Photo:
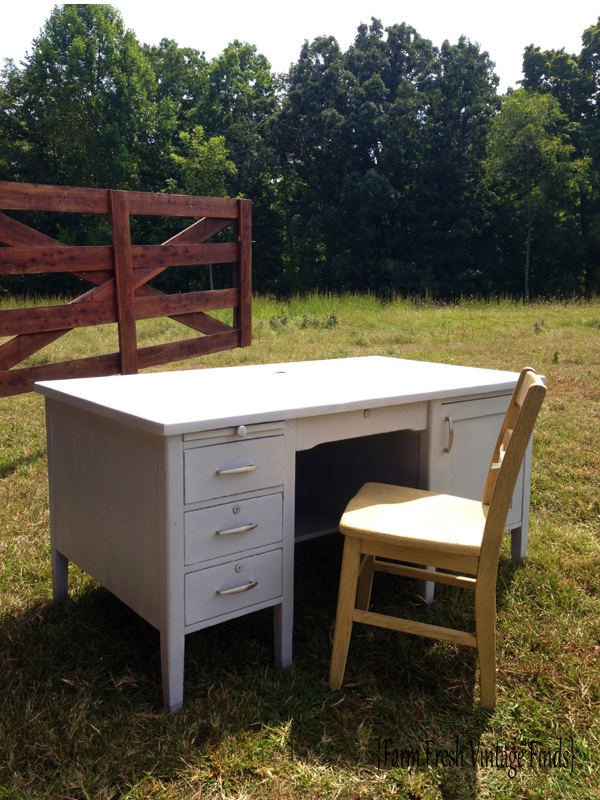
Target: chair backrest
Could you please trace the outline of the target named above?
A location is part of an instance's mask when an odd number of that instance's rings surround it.
[[[487,508],[486,524],[481,549],[480,562],[485,561],[490,568],[498,558],[502,536],[519,472],[540,410],[546,393],[546,388],[542,380],[530,367],[522,369],[509,404],[496,444],[486,482],[482,502]]]

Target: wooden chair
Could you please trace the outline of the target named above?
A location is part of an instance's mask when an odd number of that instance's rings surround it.
[[[340,523],[340,531],[345,535],[329,682],[332,689],[339,689],[343,680],[353,622],[357,622],[470,646],[478,649],[480,676],[480,706],[494,709],[496,696],[495,631],[497,570],[502,537],[516,481],[546,390],[542,381],[531,368],[525,368],[520,375],[503,422],[493,456],[481,502],[422,490],[377,483],[366,483],[347,506]],[[368,611],[374,570],[471,589],[475,592],[475,634]]]

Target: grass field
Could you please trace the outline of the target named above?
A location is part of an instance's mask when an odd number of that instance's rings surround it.
[[[272,663],[272,613],[267,610],[186,637],[185,705],[180,712],[170,716],[161,709],[159,634],[79,570],[71,568],[70,598],[52,602],[43,399],[33,393],[0,401],[0,799],[219,798],[282,800],[289,798],[401,798],[427,800],[474,798],[562,798],[588,800],[600,794],[600,303],[465,302],[450,306],[400,301],[382,305],[374,297],[312,297],[284,302],[255,299],[253,346],[167,367],[172,369],[375,354],[513,370],[529,364],[547,376],[548,394],[534,436],[529,556],[520,568],[511,564],[507,537],[501,556],[498,591],[498,703],[494,713],[476,707],[477,664],[474,650],[359,626],[354,632],[343,691],[330,692],[327,681],[340,558],[340,536],[298,545],[294,667],[283,672]],[[116,335],[113,327],[71,333],[35,363],[116,350]],[[408,586],[394,579],[383,582],[380,596],[388,605],[415,605],[415,613],[442,623],[441,602],[420,610]],[[181,335],[175,324],[163,319],[138,327],[141,345]],[[437,591],[457,622],[470,619],[472,599],[451,588]]]

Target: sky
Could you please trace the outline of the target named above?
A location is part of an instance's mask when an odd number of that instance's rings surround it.
[[[580,53],[582,31],[596,23],[600,15],[600,4],[595,0],[572,0],[558,12],[552,10],[549,0],[501,0],[495,3],[471,0],[342,0],[338,4],[315,0],[299,0],[288,2],[269,0],[197,0],[193,2],[133,2],[116,0],[113,4],[122,14],[126,27],[132,29],[141,43],[158,44],[162,38],[174,39],[180,47],[191,47],[204,52],[209,59],[219,55],[230,41],[237,39],[251,43],[268,59],[274,71],[284,73],[297,60],[302,44],[322,35],[333,35],[344,50],[352,43],[360,23],[369,23],[372,17],[380,19],[385,26],[406,22],[439,47],[445,39],[455,44],[461,35],[479,44],[495,63],[502,93],[510,86],[516,87],[521,77],[522,54],[526,45],[533,44],[544,50],[564,48],[569,53]],[[9,57],[18,64],[26,55],[54,7],[54,3],[36,1],[6,6],[0,28],[0,65]]]

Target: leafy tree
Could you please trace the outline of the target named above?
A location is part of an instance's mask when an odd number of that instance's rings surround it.
[[[576,187],[575,180],[578,169],[583,166],[574,160],[574,148],[569,139],[569,123],[557,100],[549,95],[541,95],[522,88],[505,97],[500,114],[494,120],[488,143],[487,171],[490,178],[505,196],[510,198],[524,222],[524,275],[523,294],[526,301],[530,295],[531,247],[535,221],[540,214],[549,210],[553,201],[573,195]]]
[[[600,20],[583,32],[581,53],[573,55],[566,53],[564,49],[543,51],[532,45],[525,50],[523,65],[524,78],[522,82],[523,87],[542,94],[549,94],[557,99],[563,111],[571,122],[570,137],[575,150],[575,156],[586,168],[578,171],[578,197],[577,210],[579,230],[578,235],[582,243],[582,248],[578,255],[581,261],[585,294],[589,297],[600,289],[600,116],[598,110],[600,86]]]
[[[7,60],[3,69],[0,73],[0,180],[26,180],[22,177],[23,165],[27,148],[26,133],[20,120],[17,119],[15,98],[19,95],[15,87],[15,77],[18,73],[13,60]]]
[[[278,81],[271,71],[269,62],[253,45],[235,40],[227,46],[222,53],[207,64],[203,94],[198,96],[188,117],[196,125],[201,125],[207,136],[221,137],[230,159],[235,165],[235,170],[227,176],[226,184],[229,195],[249,197],[253,203],[253,281],[255,288],[264,291],[275,291],[280,276],[281,252],[280,232],[282,227],[277,200],[278,171],[276,158],[268,137],[267,128],[278,102]]]
[[[210,62],[207,72],[208,82],[205,101],[197,107],[200,112],[206,115],[204,122],[213,132],[226,130],[242,118],[254,119],[259,125],[272,114],[276,103],[276,81],[266,57],[258,52],[255,46],[235,39],[222,53]]]
[[[173,159],[177,167],[178,176],[173,181],[172,186],[177,189],[189,194],[219,197],[227,196],[227,184],[236,174],[235,164],[229,159],[224,137],[212,137],[207,140],[202,126],[197,126],[189,133],[184,131],[180,133],[181,144],[180,153],[173,153]]]
[[[166,187],[173,191],[186,191],[183,185],[178,185],[180,157],[186,157],[186,147],[182,134],[193,137],[195,128],[198,124],[194,117],[194,109],[206,94],[208,64],[203,54],[191,48],[180,48],[173,40],[163,39],[158,46],[144,46],[144,53],[153,72],[154,78],[152,101],[154,106],[155,124],[154,130],[146,148],[140,180],[145,189],[162,192]],[[208,192],[212,180],[208,177],[204,193]]]
[[[482,164],[491,123],[500,104],[496,92],[498,80],[488,54],[463,36],[455,44],[444,41],[436,58],[435,75],[431,83],[423,135],[426,150],[419,194],[420,215],[423,223],[419,246],[421,259],[426,261],[433,276],[435,289],[445,297],[484,292],[488,290],[485,239],[486,213],[489,203],[482,180],[483,174]]]
[[[472,260],[472,241],[482,227],[476,193],[487,130],[497,104],[496,79],[488,56],[463,38],[455,47],[445,43],[441,52],[406,23],[386,28],[374,18],[369,25],[361,25],[348,52],[342,53],[334,38],[322,38],[303,46],[298,63],[290,71],[278,123],[278,142],[287,170],[284,180],[294,187],[288,192],[290,229],[299,232],[295,252],[300,279],[323,288],[371,289],[386,296],[389,292],[461,291]]]
[[[198,105],[204,102],[208,90],[209,74],[209,65],[203,53],[191,48],[181,48],[175,41],[163,38],[158,46],[144,45],[144,51],[153,70],[156,80],[156,103],[169,102],[175,111],[175,118],[180,129],[185,129],[194,124],[194,112]]]
[[[358,157],[354,160],[352,173],[344,182],[342,198],[343,217],[348,223],[342,239],[346,251],[343,258],[337,257],[339,279],[343,281],[343,271],[347,274],[354,289],[370,288],[384,297],[397,291],[410,293],[426,291],[431,277],[422,261],[415,270],[415,260],[422,218],[419,212],[419,197],[423,181],[426,152],[424,130],[434,77],[437,52],[430,41],[423,39],[411,26],[403,24],[384,29],[379,20],[373,19],[370,26],[361,25],[345,59],[356,83],[348,116],[349,134]]]
[[[281,108],[270,129],[270,134],[281,160],[281,183],[279,190],[285,224],[284,279],[289,292],[313,288],[326,288],[328,259],[327,246],[337,236],[332,212],[339,199],[343,179],[348,167],[344,124],[353,77],[345,68],[342,51],[334,37],[320,37],[311,44],[307,42],[302,46],[298,62],[292,66],[286,79]]]
[[[372,289],[386,294],[397,289],[394,273],[402,268],[398,256],[404,249],[397,239],[410,240],[412,200],[411,191],[418,187],[422,152],[420,138],[424,97],[419,91],[429,80],[434,49],[407,24],[386,29],[375,18],[370,25],[360,25],[354,44],[343,54],[334,38],[323,37],[303,46],[298,63],[291,68],[278,121],[278,143],[287,169],[283,179],[294,187],[287,192],[289,228],[297,237],[293,244],[299,286],[305,282],[326,289]]]
[[[145,151],[151,141],[155,125],[155,108],[152,102],[154,75],[133,33],[125,29],[120,13],[110,5],[67,5],[55,7],[38,38],[34,40],[32,52],[25,58],[23,70],[9,64],[5,78],[4,93],[11,111],[3,114],[2,126],[4,135],[12,136],[21,145],[22,177],[41,182],[77,185],[128,188],[138,185]]]

